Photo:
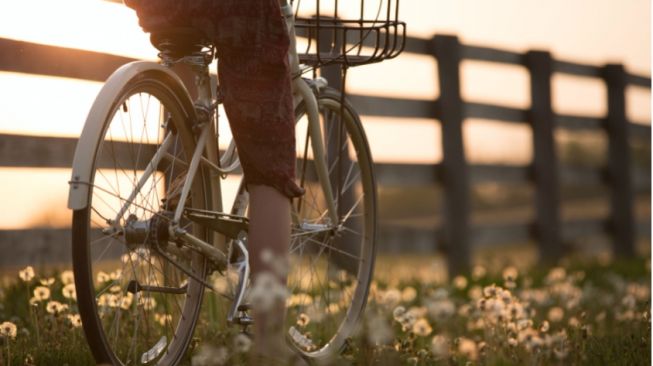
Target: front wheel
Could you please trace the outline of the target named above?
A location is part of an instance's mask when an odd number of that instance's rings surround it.
[[[297,169],[296,173],[298,182],[306,191],[305,195],[292,201],[293,222],[290,251],[290,271],[288,277],[287,321],[288,339],[294,349],[308,359],[325,360],[341,352],[347,338],[352,335],[366,304],[370,284],[372,280],[375,255],[376,221],[376,191],[371,154],[360,119],[349,103],[342,105],[340,92],[327,88],[318,94],[319,123],[324,145],[330,186],[334,196],[337,222],[332,221],[324,190],[317,177],[313,153],[313,142],[308,131],[308,119],[305,105],[300,105],[296,112]]]

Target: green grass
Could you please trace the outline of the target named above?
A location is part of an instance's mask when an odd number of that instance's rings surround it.
[[[419,260],[394,261],[406,268],[401,277],[384,277],[381,272],[371,291],[368,307],[359,333],[350,340],[338,364],[367,365],[464,365],[468,364],[497,365],[651,365],[650,283],[650,260],[642,258],[608,263],[566,260],[564,267],[520,269],[512,281],[516,268],[475,270],[475,275],[447,281],[434,271],[415,269]],[[42,274],[27,282],[22,281],[17,274],[5,279],[0,290],[0,323],[10,322],[18,327],[16,337],[0,336],[0,365],[90,365],[94,363],[81,329],[71,319],[77,311],[75,301],[62,295],[63,283],[58,273]],[[227,304],[212,296],[208,296],[185,364],[207,352],[222,352],[226,355],[225,364],[234,365],[245,364],[246,354],[235,350],[233,341],[239,329],[226,327],[224,317]],[[49,276],[54,278],[50,298],[30,307],[29,302],[34,288],[41,285],[38,281]],[[46,311],[49,301],[57,301],[69,307],[58,314]],[[421,259],[420,266],[429,261]]]

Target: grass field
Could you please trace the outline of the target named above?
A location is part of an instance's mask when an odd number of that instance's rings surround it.
[[[336,365],[651,365],[650,259],[640,259],[624,261],[567,261],[560,267],[524,269],[507,264],[497,268],[476,266],[469,276],[446,279],[437,261],[427,258],[381,258],[377,267],[377,279],[373,284],[365,317],[357,335],[351,339]],[[94,363],[82,333],[70,271],[43,273],[36,269],[36,273],[26,270],[5,277],[0,288],[0,365],[90,365]],[[205,310],[195,333],[195,337],[185,363],[195,365],[244,365],[251,344],[238,335],[238,329],[225,328],[222,320]],[[217,303],[213,296],[207,296],[208,307],[221,312],[227,304]]]

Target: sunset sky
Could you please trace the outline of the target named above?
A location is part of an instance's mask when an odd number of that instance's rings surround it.
[[[437,33],[457,34],[464,43],[487,46],[522,52],[531,49],[549,49],[556,58],[599,65],[609,62],[623,62],[629,71],[649,75],[651,49],[650,2],[645,0],[616,1],[612,0],[401,0],[401,18],[408,23],[409,35],[428,38]],[[96,51],[154,60],[156,52],[138,26],[134,13],[122,5],[98,0],[21,0],[5,5],[0,13],[0,37]],[[0,72],[0,132],[7,133],[64,136],[79,136],[88,108],[102,84],[93,82]],[[0,169],[0,182],[5,209],[0,214],[0,228],[16,228],[49,222],[65,226],[65,205],[69,172],[65,170]],[[430,57],[405,54],[398,59],[349,71],[349,92],[406,98],[435,99],[438,95],[435,65]],[[374,156],[379,161],[403,161],[436,162],[440,160],[439,127],[432,119],[402,120],[380,118],[364,118]],[[521,68],[464,61],[462,67],[463,95],[466,100],[526,108],[529,103],[528,73]],[[472,161],[513,163],[524,164],[531,159],[530,130],[525,126],[508,128],[497,122],[468,120],[466,124],[465,135],[468,155]],[[604,85],[598,80],[556,75],[553,81],[554,107],[557,112],[586,114],[600,116],[606,112]],[[628,116],[635,121],[648,124],[650,120],[650,93],[640,88],[630,88],[628,92]]]

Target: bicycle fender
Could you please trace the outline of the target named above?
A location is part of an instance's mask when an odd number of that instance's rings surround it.
[[[96,153],[96,148],[104,136],[107,126],[103,126],[105,121],[116,107],[118,97],[132,80],[146,73],[153,75],[167,84],[175,93],[182,104],[187,104],[185,110],[194,113],[193,105],[188,92],[180,78],[171,70],[154,62],[144,61],[134,61],[119,68],[108,78],[95,100],[89,112],[80,137],[76,146],[73,162],[71,179],[69,185],[68,208],[74,210],[85,209],[90,201],[89,188],[93,172],[92,168]],[[194,115],[188,117],[194,119]]]

